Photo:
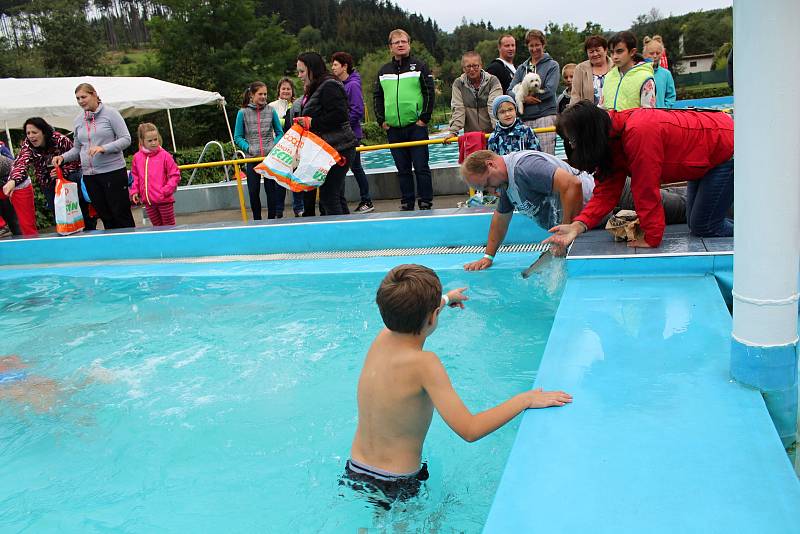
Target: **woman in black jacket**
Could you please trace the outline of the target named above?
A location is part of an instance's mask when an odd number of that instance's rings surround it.
[[[344,195],[345,176],[355,155],[356,139],[349,122],[349,102],[342,83],[326,69],[323,57],[315,52],[306,52],[299,55],[297,61],[298,76],[304,83],[304,96],[300,117],[295,118],[306,126],[310,123],[310,130],[319,136],[335,149],[345,159],[339,164],[334,164],[319,190],[320,200],[320,211],[326,215],[349,214]],[[304,216],[313,216],[316,190],[305,195]]]

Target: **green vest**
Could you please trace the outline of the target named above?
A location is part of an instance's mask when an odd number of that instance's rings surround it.
[[[646,80],[654,78],[654,72],[651,64],[645,62],[634,66],[624,74],[620,74],[618,67],[611,69],[605,77],[603,88],[603,108],[618,111],[641,107],[641,89]]]

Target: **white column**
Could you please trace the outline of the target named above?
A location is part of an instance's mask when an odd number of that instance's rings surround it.
[[[779,433],[786,445],[795,440],[797,411],[798,273],[800,269],[800,108],[797,103],[800,92],[800,69],[789,69],[782,54],[767,54],[765,50],[781,50],[796,38],[796,23],[800,18],[800,0],[735,0],[734,5],[735,166],[734,302],[731,370],[734,378],[761,390]]]

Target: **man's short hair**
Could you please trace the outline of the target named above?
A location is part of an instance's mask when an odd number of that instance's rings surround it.
[[[592,48],[603,47],[601,48],[607,49],[609,48],[607,40],[601,35],[592,35],[587,37],[584,44],[584,50],[585,52]]]
[[[531,29],[526,32],[524,40],[526,47],[532,39],[536,39],[540,41],[542,45],[546,45],[546,38],[543,32],[537,29]]]
[[[471,154],[466,158],[461,167],[461,171],[462,176],[473,175],[480,175],[488,171],[487,162],[491,160],[499,156],[497,154],[489,150],[480,150]]]
[[[395,36],[400,35],[404,36],[408,41],[410,43],[411,43],[411,39],[409,35],[405,30],[401,29],[393,29],[389,34],[388,39],[388,43],[391,44]]]
[[[429,268],[421,265],[411,264],[404,264],[393,268],[382,281],[377,291],[376,300],[381,316],[386,327],[393,332],[409,334],[420,334],[429,315],[441,305],[442,289],[441,283],[435,272]]]
[[[464,52],[462,55],[462,65],[464,60],[464,59],[468,57],[476,57],[478,58],[480,63],[482,64],[482,59],[479,53],[473,50],[469,50],[471,51]]]
[[[498,38],[497,45],[498,45],[498,49],[502,44],[503,39],[510,38],[514,39],[514,40],[516,44],[516,40],[514,36],[510,34],[507,33],[502,35]]]
[[[561,74],[562,78],[563,78],[567,69],[572,69],[573,71],[576,69],[577,65],[574,63],[568,63],[563,66],[561,70]]]

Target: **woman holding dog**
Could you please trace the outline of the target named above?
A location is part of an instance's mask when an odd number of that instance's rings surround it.
[[[721,112],[635,108],[619,112],[603,110],[589,101],[583,100],[568,107],[560,116],[557,126],[559,135],[564,139],[569,162],[580,170],[593,173],[596,183],[593,196],[571,223],[557,226],[551,229],[554,235],[545,241],[566,247],[580,234],[593,227],[617,204],[626,182],[626,176],[630,176],[631,192],[644,235],[644,239],[628,242],[629,246],[646,248],[660,246],[665,228],[665,218],[660,189],[661,184],[688,181],[686,203],[686,220],[691,232],[698,237],[729,237],[733,235],[733,223],[726,215],[733,201],[734,126],[732,117]]]
[[[541,80],[541,86],[537,94],[529,94],[524,97],[524,108],[520,117],[524,123],[532,128],[537,128],[553,126],[557,115],[556,95],[560,77],[560,65],[545,52],[546,38],[541,30],[531,29],[525,34],[525,43],[530,53],[531,57],[519,66],[509,86],[509,94],[514,96],[516,87],[521,84],[528,73],[532,72],[537,73]],[[540,140],[543,152],[555,154],[555,132],[537,134]]]

